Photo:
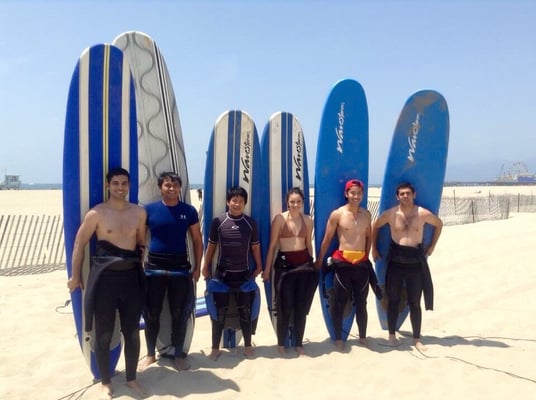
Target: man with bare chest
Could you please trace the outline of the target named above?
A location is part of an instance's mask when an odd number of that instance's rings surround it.
[[[367,301],[369,282],[376,288],[377,280],[368,257],[371,246],[371,216],[368,210],[360,206],[363,196],[363,183],[356,179],[346,182],[344,194],[347,200],[346,204],[336,209],[331,213],[327,222],[325,234],[317,255],[316,266],[319,270],[334,235],[336,234],[340,245],[331,256],[335,272],[334,287],[335,304],[331,313],[335,335],[335,346],[341,350],[345,347],[342,340],[342,324],[344,308],[351,295],[356,306],[356,322],[358,326],[360,343],[366,345],[366,332],[368,317],[366,305]]]
[[[412,185],[408,183],[402,183],[397,188],[396,194],[399,204],[381,214],[373,224],[372,229],[372,253],[374,260],[379,259],[379,254],[376,246],[378,231],[385,223],[389,225],[392,241],[388,256],[387,265],[386,287],[388,299],[387,315],[389,334],[389,343],[395,347],[398,343],[395,334],[402,289],[405,284],[410,312],[410,320],[412,325],[414,344],[420,350],[426,350],[420,338],[422,318],[421,299],[424,290],[426,309],[432,309],[432,301],[433,291],[430,273],[426,259],[432,253],[441,233],[442,225],[441,219],[428,210],[415,204],[416,193]],[[426,248],[422,247],[424,224],[431,224],[434,228],[434,233],[430,245]]]
[[[121,168],[109,170],[106,180],[109,193],[109,199],[88,211],[76,235],[72,258],[72,276],[67,283],[69,290],[86,289],[84,309],[86,325],[84,330],[91,331],[94,316],[95,324],[95,353],[98,367],[101,377],[101,398],[112,398],[112,392],[110,368],[110,344],[114,328],[116,309],[119,312],[123,337],[127,384],[141,397],[147,396],[146,392],[136,380],[136,370],[140,351],[139,322],[143,305],[144,277],[141,265],[142,249],[145,243],[145,233],[146,211],[141,207],[126,200],[130,185],[129,172]],[[97,240],[96,256],[92,258],[90,272],[87,282],[83,283],[81,274],[85,248],[94,234]]]

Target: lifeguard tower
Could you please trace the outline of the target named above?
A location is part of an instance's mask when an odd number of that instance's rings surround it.
[[[6,174],[4,175],[4,179],[0,184],[0,190],[19,190],[21,186],[21,178],[20,180],[21,175],[12,175]]]

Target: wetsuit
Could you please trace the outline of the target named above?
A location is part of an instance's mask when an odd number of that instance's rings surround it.
[[[97,241],[97,247],[96,256],[92,258],[85,299],[86,331],[90,331],[92,327],[92,317],[95,317],[95,352],[97,363],[103,384],[111,383],[110,358],[110,346],[115,324],[116,310],[119,311],[121,330],[124,340],[124,351],[127,382],[136,379],[136,369],[140,352],[139,321],[143,304],[144,286],[144,278],[141,266],[141,252],[121,249],[106,241]]]
[[[334,305],[331,314],[335,336],[335,340],[341,340],[342,336],[343,317],[344,309],[347,303],[352,297],[356,308],[356,321],[358,328],[360,338],[366,338],[366,334],[368,319],[367,304],[367,300],[371,270],[373,275],[372,265],[365,253],[360,260],[351,261],[343,258],[341,251],[336,250],[332,257],[335,274],[333,286],[334,296]]]
[[[295,347],[302,347],[306,321],[306,317],[310,309],[318,281],[318,274],[313,265],[309,252],[305,249],[304,250],[285,252],[279,252],[274,265],[275,295],[277,315],[277,332],[278,346],[284,346],[289,334],[289,327],[292,315],[294,315],[293,322],[295,338]]]
[[[296,347],[302,347],[306,321],[306,317],[310,309],[318,281],[318,275],[312,264],[312,260],[307,249],[297,251],[279,252],[274,263],[275,299],[277,314],[277,332],[278,346],[284,346],[289,334],[289,326],[291,322],[292,315],[294,315],[293,322]],[[279,238],[290,238],[299,237],[305,240],[307,235],[307,227],[304,218],[301,214],[301,230],[296,234],[290,230],[286,221],[282,226]]]
[[[225,323],[225,319],[230,301],[230,296],[233,295],[237,305],[240,325],[246,347],[251,346],[251,337],[254,332],[254,327],[251,316],[251,308],[256,292],[244,292],[240,290],[240,286],[251,278],[251,274],[249,266],[249,255],[251,246],[259,243],[258,229],[255,221],[250,217],[246,215],[235,217],[226,213],[218,217],[214,218],[211,224],[209,236],[209,242],[219,247],[219,256],[217,262],[217,269],[215,278],[219,279],[231,288],[230,292],[213,292],[214,301],[218,310],[218,320],[212,319],[212,349],[218,349]]]
[[[175,349],[175,357],[185,357],[183,350],[189,316],[193,309],[195,302],[193,282],[190,275],[191,265],[188,261],[186,239],[189,226],[199,223],[198,214],[194,207],[188,204],[181,202],[174,206],[166,206],[161,200],[144,206],[147,212],[147,222],[151,235],[151,241],[149,247],[148,261],[145,266],[147,274],[147,295],[143,314],[146,325],[145,332],[148,356],[154,356],[157,338],[160,327],[160,316],[166,291],[171,315],[171,343]],[[167,275],[162,273],[150,274],[150,269],[158,272],[169,271],[182,274]]]
[[[387,313],[389,334],[395,334],[397,321],[399,312],[399,305],[404,282],[407,292],[407,300],[410,310],[410,320],[412,325],[413,335],[414,339],[419,339],[421,330],[422,314],[420,302],[424,290],[426,309],[433,309],[433,287],[429,268],[424,253],[423,246],[413,247],[400,245],[392,241],[387,259],[388,266],[386,276],[386,286],[388,298],[388,306]]]

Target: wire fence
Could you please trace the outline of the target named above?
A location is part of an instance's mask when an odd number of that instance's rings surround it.
[[[0,276],[8,276],[37,273],[42,273],[65,268],[65,253],[63,229],[63,219],[61,215],[0,215]],[[520,194],[510,195],[490,195],[486,197],[466,197],[444,196],[440,206],[439,215],[445,225],[457,225],[489,220],[508,219],[510,212],[536,212],[536,195],[524,195]],[[374,221],[379,213],[379,199],[370,199],[367,206]],[[311,215],[314,215],[314,203],[311,199]]]

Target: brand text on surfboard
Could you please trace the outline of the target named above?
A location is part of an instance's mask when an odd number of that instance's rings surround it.
[[[345,104],[343,101],[340,105],[340,109],[337,115],[338,115],[338,125],[335,130],[336,131],[337,141],[337,151],[342,154],[343,152],[344,127],[345,116],[344,111]]]
[[[243,154],[241,157],[241,163],[243,168],[242,171],[242,177],[243,181],[249,184],[250,183],[251,163],[251,155],[250,157],[251,150],[251,146],[250,135],[248,134],[245,139],[243,143]]]
[[[294,156],[295,172],[295,178],[299,180],[300,182],[302,179],[302,147],[303,149],[302,140],[302,135],[298,134],[295,144],[296,155]]]
[[[417,112],[416,118],[414,122],[412,122],[411,136],[408,139],[409,148],[408,153],[408,158],[411,162],[415,162],[414,156],[416,151],[417,145],[417,139],[420,128],[420,124],[419,122],[420,118],[420,114],[418,113]]]

